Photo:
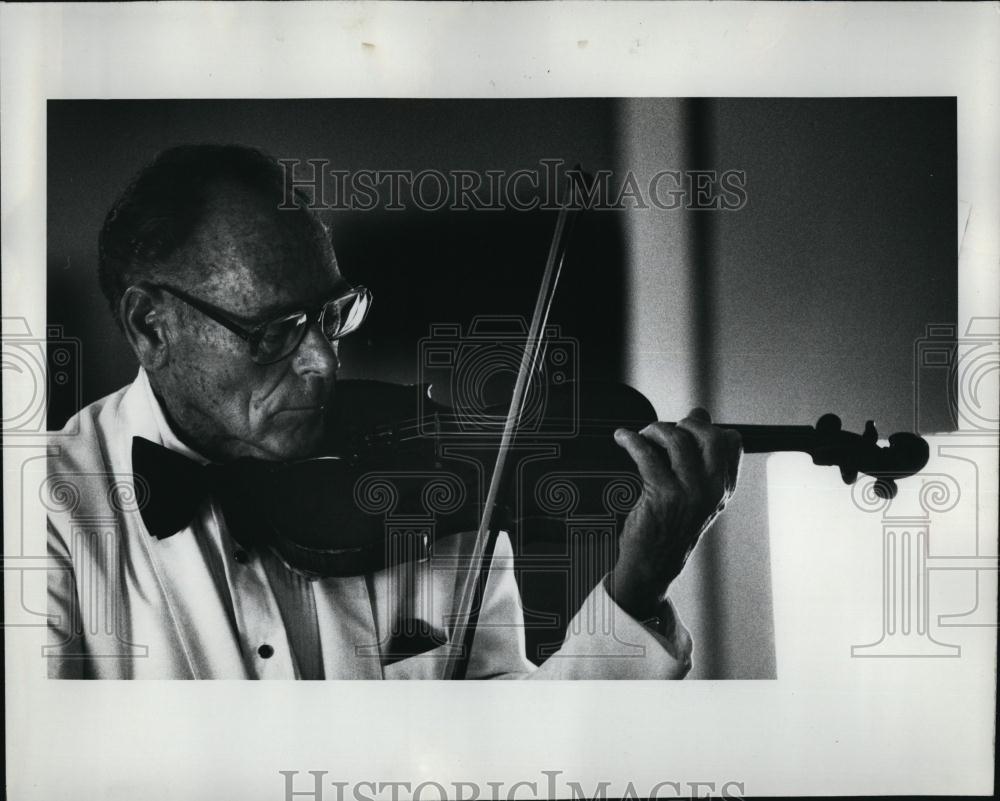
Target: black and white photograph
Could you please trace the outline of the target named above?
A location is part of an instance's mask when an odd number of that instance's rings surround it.
[[[607,3],[281,4],[160,5],[4,8],[3,370],[8,783],[12,798],[99,797],[298,799],[700,797],[993,793],[997,591],[997,465],[1000,334],[996,77],[968,71],[1000,52],[995,5],[863,5],[626,3],[613,23]],[[724,69],[696,58],[730,34],[740,34]],[[64,60],[56,69],[23,45],[48,33]],[[859,60],[829,34],[839,25],[858,33]],[[894,23],[910,35],[879,45]],[[621,74],[598,72],[613,55]],[[444,53],[458,30],[470,39]]]

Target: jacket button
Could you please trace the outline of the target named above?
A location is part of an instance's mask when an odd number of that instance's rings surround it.
[[[235,561],[241,564],[246,564],[249,560],[249,556],[246,551],[239,549],[234,552],[234,557]]]
[[[274,649],[271,645],[267,644],[262,644],[258,649],[258,653],[261,658],[265,659],[269,659],[274,653]]]

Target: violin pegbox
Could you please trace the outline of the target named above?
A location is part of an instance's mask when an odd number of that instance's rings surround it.
[[[895,433],[888,438],[888,446],[879,446],[878,441],[879,437],[873,421],[867,421],[862,434],[843,431],[840,418],[832,414],[826,414],[819,419],[815,427],[815,444],[811,452],[814,464],[839,467],[843,482],[849,485],[855,482],[860,472],[875,479],[873,490],[878,497],[886,500],[894,498],[898,490],[896,483],[899,479],[914,475],[926,465],[929,459],[929,447],[926,441],[918,435],[906,432]]]

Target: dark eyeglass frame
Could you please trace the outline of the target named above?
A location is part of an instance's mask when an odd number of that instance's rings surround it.
[[[357,286],[329,298],[317,306],[310,309],[294,310],[271,319],[250,328],[245,327],[235,321],[223,311],[214,306],[169,285],[143,282],[144,287],[167,292],[227,329],[250,345],[251,359],[256,363],[262,365],[275,363],[289,356],[297,350],[310,327],[318,322],[322,328],[323,315],[327,307],[335,301],[362,300],[365,304],[363,315],[356,323],[333,336],[323,335],[331,343],[357,330],[363,323],[370,308],[373,296],[365,286]],[[260,343],[268,328],[275,324],[305,315],[305,324],[300,326],[298,337],[290,347],[286,347],[280,355],[273,358],[263,359],[259,358]]]

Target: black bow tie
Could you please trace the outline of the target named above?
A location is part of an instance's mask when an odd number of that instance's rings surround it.
[[[141,517],[150,534],[160,539],[169,537],[188,526],[195,517],[201,504],[210,497],[219,501],[232,534],[247,548],[256,539],[257,527],[248,523],[255,518],[253,498],[259,497],[260,478],[266,473],[266,463],[246,459],[227,464],[201,464],[179,453],[137,436],[132,441],[132,462],[137,497],[145,499],[140,506]]]

